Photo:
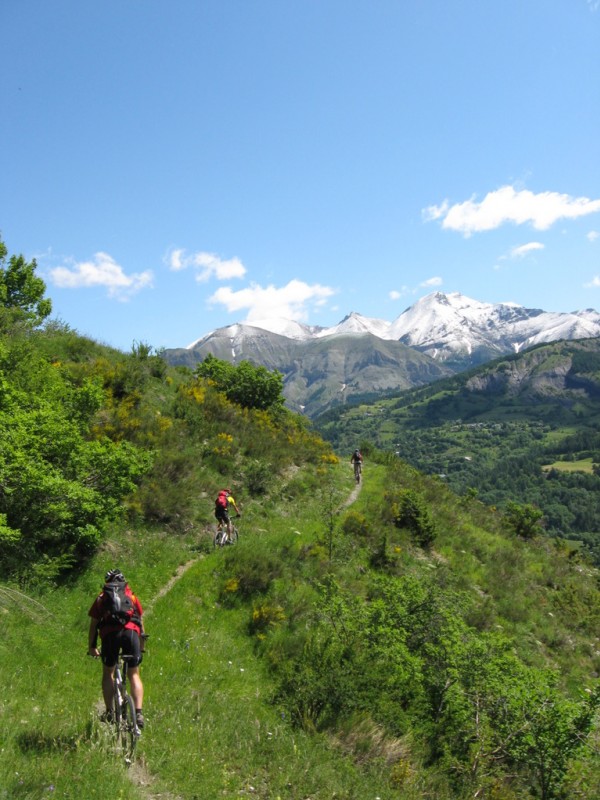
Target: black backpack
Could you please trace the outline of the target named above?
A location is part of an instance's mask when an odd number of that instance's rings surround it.
[[[131,591],[127,583],[123,581],[113,581],[104,585],[103,590],[103,602],[104,614],[101,624],[117,624],[124,625],[130,621],[138,622],[139,618],[135,613],[135,608]]]

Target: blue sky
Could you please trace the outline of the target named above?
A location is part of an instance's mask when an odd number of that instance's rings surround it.
[[[457,291],[482,302],[512,302],[553,312],[600,307],[600,0],[352,0],[28,0],[0,0],[0,235],[10,252],[36,259],[56,316],[80,332],[126,351],[137,341],[159,348],[185,346],[216,327],[280,315],[316,325],[333,326],[351,311],[391,321],[426,293]]]

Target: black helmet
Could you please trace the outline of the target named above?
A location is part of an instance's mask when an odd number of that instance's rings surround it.
[[[107,572],[105,576],[105,583],[118,582],[125,582],[125,579],[121,571],[117,569],[114,569]]]

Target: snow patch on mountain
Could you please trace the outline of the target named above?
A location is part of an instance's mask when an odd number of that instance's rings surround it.
[[[322,328],[316,335],[320,338],[339,335],[371,333],[379,338],[386,339],[394,338],[390,333],[390,323],[384,320],[365,317],[356,312],[350,312],[338,325],[328,328]]]
[[[600,314],[593,309],[566,313],[529,309],[512,302],[493,304],[476,301],[457,292],[449,293],[435,292],[422,298],[404,311],[392,322],[363,316],[353,311],[333,327],[309,326],[295,321],[279,318],[236,324],[210,332],[187,347],[192,350],[213,337],[229,338],[233,348],[247,337],[258,338],[266,332],[300,342],[329,337],[370,334],[384,340],[395,340],[417,349],[440,361],[455,356],[469,358],[478,352],[494,353],[517,352],[532,345],[565,339],[592,338],[600,335]]]

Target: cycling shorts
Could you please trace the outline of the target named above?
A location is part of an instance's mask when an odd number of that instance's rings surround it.
[[[215,511],[215,516],[218,521],[222,521],[226,523],[229,521],[229,516],[227,510],[223,508],[217,508]]]
[[[103,663],[109,667],[114,667],[117,663],[119,652],[123,652],[123,655],[134,656],[128,660],[129,667],[137,667],[142,661],[142,657],[140,642],[140,638],[136,630],[128,629],[122,629],[106,634],[102,640],[101,651],[101,658]]]

